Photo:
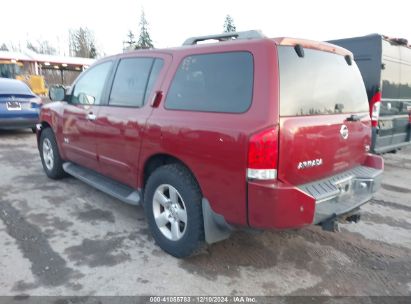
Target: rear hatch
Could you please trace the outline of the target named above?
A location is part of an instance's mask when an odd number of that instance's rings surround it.
[[[339,54],[304,47],[303,54],[293,46],[278,46],[278,52],[280,76],[280,115],[278,180],[295,185],[300,185],[328,177],[352,168],[363,163],[370,144],[370,120],[367,95],[361,75],[354,61],[349,57]]]

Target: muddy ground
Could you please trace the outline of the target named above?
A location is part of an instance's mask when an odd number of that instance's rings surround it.
[[[35,136],[29,131],[0,132],[0,295],[235,295],[411,295],[411,150],[385,155],[386,167],[382,188],[371,203],[363,207],[363,217],[361,223],[341,225],[341,233],[324,232],[318,226],[296,231],[253,233],[237,232],[229,239],[211,246],[199,255],[185,260],[176,259],[162,252],[155,244],[148,231],[142,208],[125,205],[73,178],[56,181],[48,179],[43,172],[36,147]]]

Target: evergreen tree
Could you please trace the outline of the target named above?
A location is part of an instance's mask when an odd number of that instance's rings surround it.
[[[235,32],[236,30],[236,26],[234,25],[234,21],[232,17],[230,15],[226,15],[224,23],[224,32]]]
[[[127,40],[125,41],[123,41],[123,45],[124,51],[128,50],[135,49],[136,44],[135,37],[134,33],[130,30],[129,31],[127,35]]]
[[[142,12],[139,25],[140,27],[140,32],[139,36],[135,49],[145,49],[154,48],[151,38],[148,32],[148,23],[145,17],[145,14],[143,10]]]
[[[9,51],[9,50],[6,44],[4,42],[0,47],[0,51]]]

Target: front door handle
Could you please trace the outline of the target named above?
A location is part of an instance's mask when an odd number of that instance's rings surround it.
[[[91,121],[97,120],[96,119],[96,115],[91,112],[87,114],[87,119]]]

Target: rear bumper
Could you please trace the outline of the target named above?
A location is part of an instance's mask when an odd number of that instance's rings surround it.
[[[392,134],[384,136],[380,136],[378,133],[378,128],[374,127],[372,129],[372,139],[371,152],[379,154],[391,151],[405,147],[411,144],[411,124],[409,124],[407,132]]]
[[[267,229],[282,229],[299,228],[307,225],[320,223],[330,218],[343,215],[359,207],[369,201],[374,193],[378,190],[381,182],[383,169],[383,161],[381,157],[369,154],[367,160],[363,165],[325,179],[296,187],[286,185],[278,181],[274,183],[248,182],[248,197],[249,225],[254,228]]]
[[[9,129],[28,128],[34,128],[38,122],[39,118],[38,119],[38,115],[34,115],[30,117],[9,118],[0,118],[0,129]]]

